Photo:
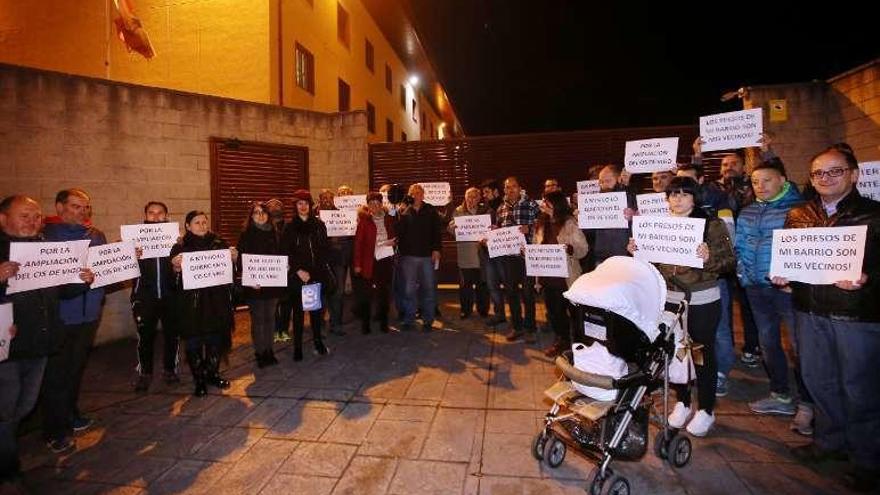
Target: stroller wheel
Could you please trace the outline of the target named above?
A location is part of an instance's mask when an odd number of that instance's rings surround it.
[[[605,476],[601,476],[601,471],[599,466],[598,466],[592,470],[587,480],[588,484],[586,491],[588,495],[602,495],[604,486],[606,481],[611,478],[615,478],[613,470],[609,467],[607,468]]]
[[[666,437],[665,432],[661,429],[655,437],[654,442],[654,452],[657,457],[661,459],[667,459],[668,453],[668,449],[669,443]]]
[[[549,436],[545,430],[541,430],[535,437],[532,443],[532,454],[535,459],[540,461],[544,459],[544,450]]]
[[[543,456],[544,460],[549,467],[555,468],[562,464],[565,457],[567,448],[564,442],[554,436],[552,436],[546,440],[546,444],[544,448]]]
[[[614,476],[606,484],[602,493],[604,495],[630,495],[630,485],[627,479],[621,476]]]
[[[675,437],[670,443],[668,449],[668,457],[670,462],[674,467],[679,468],[683,467],[688,464],[691,458],[692,451],[692,447],[690,439],[687,436],[681,435]]]

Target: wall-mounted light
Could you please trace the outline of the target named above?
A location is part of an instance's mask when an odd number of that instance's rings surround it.
[[[408,80],[409,85],[414,88],[417,87],[420,81],[418,76],[416,75],[411,75]]]

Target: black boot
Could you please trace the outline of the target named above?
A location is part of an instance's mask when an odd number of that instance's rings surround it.
[[[193,377],[194,387],[194,396],[199,397],[205,396],[207,392],[205,376],[205,362],[202,356],[201,350],[195,352],[191,351],[186,351],[186,358]]]
[[[321,333],[321,329],[320,322],[317,326],[313,323],[312,327],[313,333],[313,341],[315,348],[315,352],[319,355],[327,355],[329,352],[329,350],[323,342]]]
[[[219,350],[209,347],[208,349],[206,361],[206,383],[216,387],[219,389],[228,389],[230,386],[230,382],[222,377],[219,370],[220,364],[220,359]]]
[[[371,325],[370,313],[370,309],[369,304],[365,304],[362,308],[360,312],[361,319],[362,333],[365,334],[369,334],[371,331],[370,325]]]
[[[301,322],[298,326],[296,320],[294,323],[294,337],[293,335],[294,344],[293,359],[296,363],[303,360],[302,346],[303,334],[303,327]]]
[[[269,366],[278,364],[278,360],[276,358],[272,349],[271,349],[267,351],[266,350],[266,355],[267,365]]]
[[[255,358],[257,367],[261,369],[267,366],[266,353],[264,352],[259,352],[255,353]]]

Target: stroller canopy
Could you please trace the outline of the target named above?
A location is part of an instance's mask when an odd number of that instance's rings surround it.
[[[625,256],[616,256],[607,259],[594,270],[579,277],[563,295],[573,303],[600,308],[613,312],[630,320],[653,342],[660,333],[658,326],[665,307],[666,295],[666,284],[660,272],[648,262]]]

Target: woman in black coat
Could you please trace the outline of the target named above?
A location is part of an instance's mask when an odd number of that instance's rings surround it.
[[[219,369],[221,353],[230,341],[234,322],[233,316],[232,285],[228,284],[196,289],[184,290],[182,278],[182,253],[227,249],[231,250],[233,263],[237,258],[237,251],[233,248],[228,248],[227,244],[215,234],[209,231],[207,213],[194,210],[187,214],[185,220],[186,235],[173,246],[170,254],[178,288],[178,302],[181,338],[185,340],[186,357],[193,376],[196,396],[202,396],[208,393],[205,386],[209,384],[221,389],[226,389],[231,384],[220,375]]]
[[[296,214],[286,229],[283,242],[283,252],[289,256],[288,288],[291,300],[294,335],[294,361],[302,360],[302,345],[304,326],[304,313],[302,299],[302,289],[303,285],[319,282],[325,295],[336,289],[327,285],[334,281],[327,259],[329,244],[325,224],[314,215],[312,195],[306,190],[297,190],[294,194]],[[326,355],[329,351],[322,339],[321,331],[323,320],[323,309],[310,311],[310,321],[312,329],[315,352],[320,355]]]
[[[251,316],[251,331],[257,366],[261,368],[279,363],[274,356],[273,345],[273,335],[275,328],[275,312],[279,298],[283,295],[284,289],[279,287],[258,287],[243,287],[244,295],[249,307]],[[240,235],[237,247],[240,254],[272,255],[281,255],[280,244],[276,235],[275,228],[269,217],[268,207],[261,203],[253,203],[250,210],[245,230]]]

